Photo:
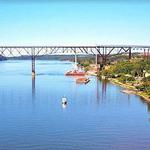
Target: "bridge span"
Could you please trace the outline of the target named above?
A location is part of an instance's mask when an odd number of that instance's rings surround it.
[[[150,58],[150,46],[138,45],[100,45],[96,46],[0,46],[0,55],[4,56],[5,57],[30,56],[32,61],[32,74],[35,75],[35,61],[37,56],[52,55],[64,55],[68,54],[73,55],[95,55],[96,59],[97,60],[96,63],[98,64],[100,63],[105,64],[109,57],[110,56],[114,54],[127,54],[129,59],[131,59],[133,53],[141,53],[146,58]],[[98,61],[99,59],[100,58],[101,58],[101,62]]]

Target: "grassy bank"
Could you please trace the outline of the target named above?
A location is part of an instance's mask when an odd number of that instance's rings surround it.
[[[141,97],[150,102],[150,96],[146,93],[142,91],[138,91],[135,86],[129,85],[131,84],[126,84],[121,82],[116,79],[109,78],[108,80],[112,83],[120,86],[124,88],[125,89],[130,90],[125,93],[130,94],[135,94]]]
[[[136,94],[140,96],[149,101],[150,101],[150,60],[138,59],[134,59],[130,61],[124,61],[118,62],[108,65],[101,71],[98,73],[99,78],[105,78],[112,82],[113,83],[123,87],[123,88],[134,91],[135,93]]]
[[[132,93],[136,94],[142,97],[148,101],[150,101],[150,60],[145,60],[141,58],[137,58],[137,57],[133,59],[129,61],[130,60],[123,60],[111,63],[110,64],[105,66],[102,70],[97,73],[98,77],[101,79],[106,79],[113,83],[118,85],[128,90],[125,92],[130,94]],[[84,69],[90,76],[90,72],[92,72],[92,74],[96,74],[96,66],[94,66],[94,60],[92,59],[81,59],[79,63]]]

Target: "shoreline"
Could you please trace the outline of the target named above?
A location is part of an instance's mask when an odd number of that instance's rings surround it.
[[[107,80],[112,83],[121,87],[125,89],[121,91],[124,93],[129,94],[134,94],[139,96],[145,100],[145,101],[150,102],[150,96],[145,93],[141,91],[138,91],[134,86],[127,84],[119,82],[117,79],[109,78]],[[92,76],[96,76],[99,77],[97,75],[99,74],[95,73],[95,70],[92,70],[90,67],[88,71],[86,71],[87,76],[88,75]],[[103,79],[103,75],[102,77],[102,80],[105,79],[105,76]],[[84,66],[83,68],[85,68]]]
[[[149,97],[146,93],[138,91],[134,86],[126,84],[120,82],[116,79],[109,78],[108,81],[125,89],[126,90],[121,91],[124,93],[129,94],[134,94],[139,96],[145,100],[145,101],[150,102],[150,95]]]

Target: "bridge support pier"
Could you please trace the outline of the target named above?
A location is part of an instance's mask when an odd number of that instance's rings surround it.
[[[96,68],[97,72],[98,72],[100,68],[99,63],[99,56],[100,55],[96,54],[95,59]]]
[[[147,55],[147,59],[149,59],[150,57],[150,49],[148,49]]]
[[[102,50],[102,54],[100,62],[100,65],[101,71],[107,63],[107,56],[108,58],[107,52],[107,48],[103,47]]]
[[[102,70],[104,66],[104,62],[103,57],[98,54],[97,57],[97,61],[98,71]]]
[[[31,58],[32,64],[32,78],[35,78],[35,74],[36,76],[35,71],[35,49],[32,49],[32,54]]]
[[[146,49],[144,49],[143,59],[144,58],[145,60],[146,56]]]
[[[35,57],[32,56],[32,77],[35,77]]]
[[[129,60],[130,60],[132,56],[131,47],[129,49]]]

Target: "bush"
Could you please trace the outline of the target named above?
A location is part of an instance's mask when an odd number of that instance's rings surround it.
[[[124,76],[120,76],[118,79],[120,82],[125,83],[126,83],[126,77]]]
[[[142,85],[137,86],[135,87],[140,91],[144,91],[145,89],[146,88]]]
[[[150,82],[148,83],[143,83],[143,84],[136,87],[139,91],[143,91],[150,95]]]
[[[124,75],[123,75],[119,77],[119,81],[123,83],[135,81],[135,78],[133,77],[128,77]]]
[[[130,81],[135,81],[135,79],[132,75],[132,77],[129,77],[128,76],[127,81],[132,82]]]
[[[91,66],[89,65],[94,63],[94,61],[93,60],[89,58],[88,60],[88,58],[86,59],[78,60],[78,62],[79,62],[81,66],[86,67]]]
[[[150,81],[150,76],[146,77],[145,76],[142,80],[143,82],[147,82]]]

